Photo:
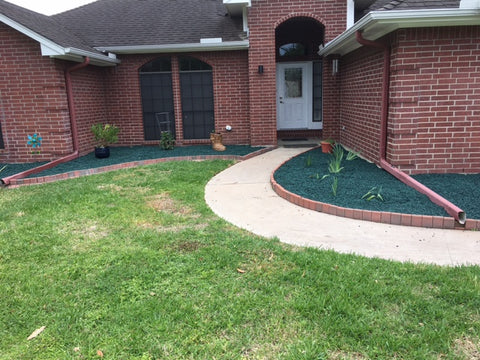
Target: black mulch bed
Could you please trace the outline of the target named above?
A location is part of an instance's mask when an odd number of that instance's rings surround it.
[[[31,177],[39,177],[52,175],[74,171],[95,168],[117,164],[143,160],[162,158],[213,155],[231,155],[244,156],[256,151],[263,149],[263,147],[255,147],[240,145],[227,145],[225,152],[218,152],[213,150],[210,145],[197,145],[193,146],[177,147],[172,150],[164,150],[157,146],[114,147],[110,149],[111,154],[109,158],[99,159],[95,157],[93,152],[79,158],[66,163],[61,164],[51,169],[46,170],[40,173],[29,176]],[[7,177],[44,164],[44,163],[16,164],[9,164],[5,170],[0,173],[1,178]],[[6,164],[0,164],[0,169]]]
[[[333,196],[332,189],[333,176],[320,180],[328,171],[329,154],[323,154],[320,149],[314,149],[294,158],[283,165],[274,175],[275,180],[288,191],[312,200],[328,203],[347,208],[362,209],[376,211],[385,211],[410,214],[440,216],[449,216],[444,209],[432,203],[426,196],[421,194],[404,184],[388,173],[373,164],[358,158],[349,162],[344,158],[342,164],[344,168],[338,176],[337,196]],[[480,174],[467,175],[455,174],[427,174],[413,176],[416,180],[429,187],[465,211],[468,219],[480,219]],[[369,201],[361,198],[374,187],[381,188],[380,193],[384,200],[373,199]],[[308,166],[308,157],[313,163]]]

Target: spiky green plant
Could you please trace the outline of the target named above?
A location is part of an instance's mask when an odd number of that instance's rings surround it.
[[[346,158],[347,161],[351,161],[357,159],[361,153],[357,152],[351,150],[349,151],[348,152]]]
[[[372,187],[367,193],[362,196],[362,199],[365,199],[366,201],[377,200],[384,202],[384,199],[381,193],[382,191],[382,186],[378,187],[374,186],[376,187]]]

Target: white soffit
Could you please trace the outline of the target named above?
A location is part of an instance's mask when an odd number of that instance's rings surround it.
[[[251,0],[223,0],[223,4],[225,5],[230,16],[241,16],[243,13],[243,9],[251,6]]]
[[[361,30],[364,38],[374,41],[391,32],[403,28],[412,28],[437,27],[469,25],[480,25],[480,9],[441,9],[435,10],[429,9],[427,10],[375,11],[368,14],[343,33],[325,45],[326,46],[317,53],[322,56],[333,54],[344,55],[362,46],[356,40],[356,32]]]

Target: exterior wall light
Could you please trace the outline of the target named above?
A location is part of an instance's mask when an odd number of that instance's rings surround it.
[[[332,74],[335,75],[339,72],[339,59],[333,59],[332,62]]]

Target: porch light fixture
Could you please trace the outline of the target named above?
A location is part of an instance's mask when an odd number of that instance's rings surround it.
[[[263,65],[259,65],[258,68],[258,74],[263,74],[264,72],[264,67]]]
[[[339,59],[333,59],[332,62],[332,75],[336,75],[339,71]]]

